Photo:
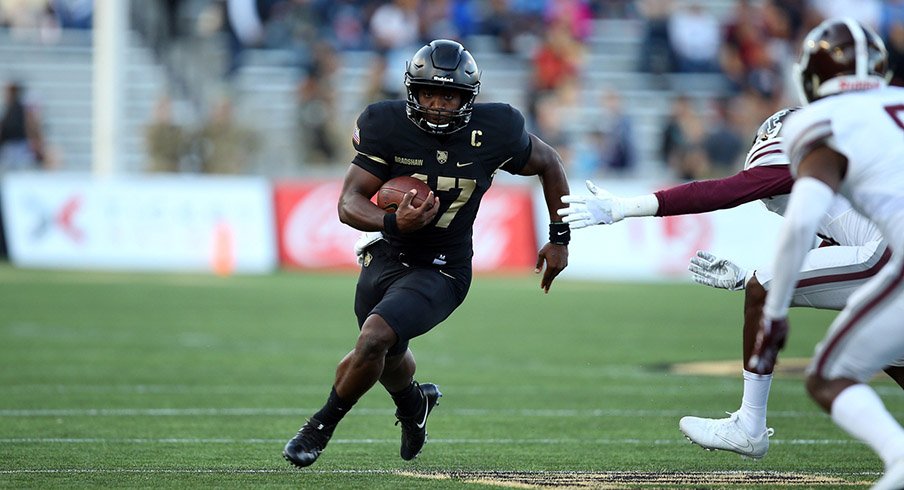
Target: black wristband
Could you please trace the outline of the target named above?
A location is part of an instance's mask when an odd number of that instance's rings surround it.
[[[383,231],[388,235],[397,236],[401,234],[397,224],[397,218],[395,213],[385,213],[383,220]]]
[[[549,225],[549,242],[558,245],[568,245],[570,241],[570,228],[568,223],[562,222],[551,222]]]

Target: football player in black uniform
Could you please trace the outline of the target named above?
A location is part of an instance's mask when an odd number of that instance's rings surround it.
[[[564,206],[559,198],[569,193],[564,167],[556,150],[526,131],[522,113],[506,104],[474,102],[479,90],[480,73],[473,56],[456,41],[436,40],[418,50],[407,65],[405,80],[408,101],[381,101],[368,106],[357,120],[352,139],[357,153],[346,174],[339,204],[340,221],[362,231],[382,231],[382,237],[363,251],[362,269],[356,289],[355,306],[360,332],[354,349],[338,364],[333,388],[323,408],[310,418],[284,448],[284,457],[295,466],[304,467],[314,463],[328,442],[338,422],[378,380],[391,395],[402,430],[400,456],[407,461],[417,456],[426,441],[426,419],[442,395],[435,385],[414,381],[415,360],[408,346],[410,340],[425,333],[447,318],[463,301],[471,283],[472,227],[482,198],[499,169],[516,175],[539,176],[550,218],[550,241],[539,250],[535,273],[543,271],[540,287],[547,293],[555,277],[567,266],[569,226],[558,221],[556,210]],[[420,206],[412,206],[413,191],[405,195],[396,213],[386,213],[369,200],[386,180],[403,175],[413,176],[426,182],[432,190]]]

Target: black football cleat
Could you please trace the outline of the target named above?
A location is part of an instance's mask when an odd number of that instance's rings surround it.
[[[328,426],[313,418],[311,418],[301,427],[296,436],[291,439],[286,445],[283,451],[284,458],[296,467],[307,467],[314,463],[325,448],[333,433],[336,425]]]
[[[437,404],[442,394],[435,384],[427,383],[417,386],[422,396],[423,404],[413,416],[402,416],[396,411],[397,425],[402,424],[400,455],[403,460],[412,460],[420,453],[426,441],[426,422],[427,418]]]

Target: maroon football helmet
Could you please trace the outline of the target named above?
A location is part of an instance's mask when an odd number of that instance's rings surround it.
[[[844,91],[876,88],[888,85],[888,55],[882,39],[871,29],[852,19],[844,18],[826,20],[809,32],[803,43],[800,59],[794,68],[797,88],[803,103],[809,102]]]

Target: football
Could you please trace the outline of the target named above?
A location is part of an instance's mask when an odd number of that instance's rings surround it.
[[[377,194],[377,205],[388,212],[395,212],[406,193],[413,189],[417,190],[417,194],[412,198],[412,205],[418,207],[424,202],[431,189],[427,184],[416,178],[409,176],[398,176],[387,181],[382,185]]]

